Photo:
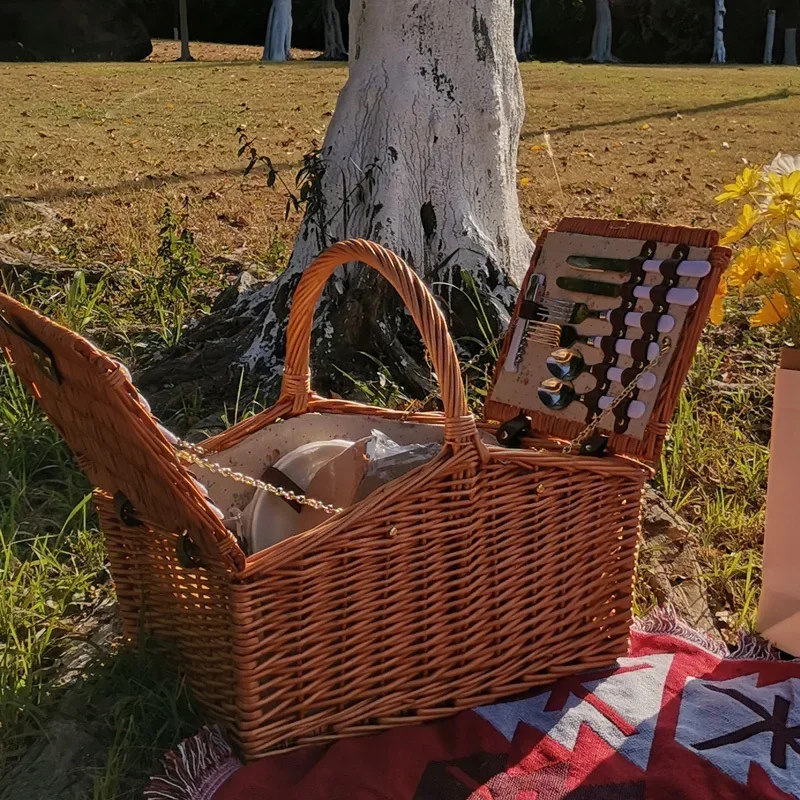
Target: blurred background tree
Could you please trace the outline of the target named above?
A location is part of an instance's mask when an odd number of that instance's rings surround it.
[[[714,3],[709,0],[611,0],[613,20],[613,54],[623,61],[635,63],[707,63],[711,60],[713,43]],[[547,60],[584,60],[590,51],[595,21],[595,0],[535,0],[532,5],[534,39],[532,51],[536,58]],[[768,9],[777,9],[774,62],[783,63],[787,30],[796,29],[800,10],[800,0],[726,0],[725,43],[729,62],[760,63],[763,58]],[[188,0],[192,39],[258,45],[263,44],[271,0]],[[347,47],[349,0],[293,0],[293,27],[292,46],[325,51],[324,23],[326,4],[334,3],[341,21],[343,44]],[[175,18],[174,0],[124,0],[143,20],[154,38],[172,38]],[[527,0],[515,0],[518,23],[524,16]]]

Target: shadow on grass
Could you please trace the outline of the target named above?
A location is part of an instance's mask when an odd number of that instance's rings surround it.
[[[244,173],[243,166],[209,171],[203,171],[184,174],[174,173],[150,176],[137,180],[127,180],[111,185],[95,187],[76,186],[72,187],[55,187],[36,192],[25,193],[21,195],[2,199],[12,201],[18,199],[33,202],[52,202],[75,197],[102,197],[110,194],[136,192],[161,188],[167,186],[192,182],[205,182],[227,177],[242,177]],[[274,166],[279,172],[291,169],[296,165],[281,163]]]
[[[0,749],[0,800],[43,798],[50,800],[75,800],[86,798],[97,800],[127,800],[140,797],[148,778],[158,770],[161,757],[182,739],[195,733],[201,725],[184,683],[167,664],[163,650],[152,644],[139,648],[131,646],[104,652],[74,675],[68,684],[52,689],[36,701],[23,692],[0,697],[0,728],[4,729]]]
[[[686,108],[672,108],[663,112],[655,111],[618,119],[602,122],[595,122],[561,126],[557,128],[524,133],[520,136],[523,140],[541,136],[546,132],[551,134],[558,133],[570,133],[601,129],[602,128],[648,121],[655,119],[667,119],[674,118],[676,114],[687,116],[714,112],[751,105],[788,99],[800,94],[785,89],[769,94]]]

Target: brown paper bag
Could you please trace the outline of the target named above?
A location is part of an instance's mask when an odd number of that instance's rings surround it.
[[[759,605],[757,628],[764,637],[782,650],[796,657],[800,654],[800,351],[787,348],[783,352],[776,378],[770,455],[763,565],[763,587]]]

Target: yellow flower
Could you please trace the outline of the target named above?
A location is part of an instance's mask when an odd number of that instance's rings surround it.
[[[734,183],[725,185],[725,191],[715,198],[717,203],[722,203],[741,198],[746,196],[752,192],[758,187],[761,176],[760,168],[756,168],[746,167],[741,174],[736,178]]]
[[[764,298],[764,303],[761,309],[757,314],[750,318],[750,323],[751,327],[757,327],[776,324],[782,321],[788,317],[790,313],[790,308],[785,296],[776,291],[770,298]]]
[[[723,322],[724,316],[724,299],[728,292],[727,282],[724,276],[720,280],[710,310],[710,321],[717,326]]]
[[[720,242],[720,245],[725,246],[738,242],[746,236],[752,229],[759,219],[760,215],[759,211],[750,204],[746,204],[743,208],[738,220],[734,227],[730,229]]]
[[[781,273],[779,280],[785,281],[792,296],[796,299],[800,299],[800,275],[794,271],[786,271]]]
[[[775,247],[781,255],[782,265],[782,269],[787,270],[793,270],[800,267],[800,230],[788,230],[788,236],[781,236],[776,240]]]
[[[746,248],[735,258],[727,274],[727,279],[729,284],[742,290],[746,284],[758,276],[770,276],[782,268],[781,254],[774,245],[768,248],[753,246]]]
[[[769,173],[767,177],[769,192],[766,209],[764,213],[766,218],[773,223],[781,223],[794,218],[800,219],[800,171],[795,171],[788,175],[780,175]]]
[[[800,195],[800,170],[797,170],[787,175],[772,173],[767,173],[768,188],[771,195],[777,200],[779,195],[786,199],[797,200]]]

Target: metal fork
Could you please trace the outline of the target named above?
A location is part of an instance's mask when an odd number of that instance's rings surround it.
[[[597,319],[610,321],[611,309],[599,310],[591,310],[588,305],[559,299],[545,298],[537,304],[537,309],[534,316],[537,321],[558,325],[578,325],[589,319]],[[659,315],[657,322],[658,333],[670,333],[674,328],[676,323],[675,318],[670,315]],[[631,327],[642,328],[642,313],[629,312],[624,316],[625,324]]]

